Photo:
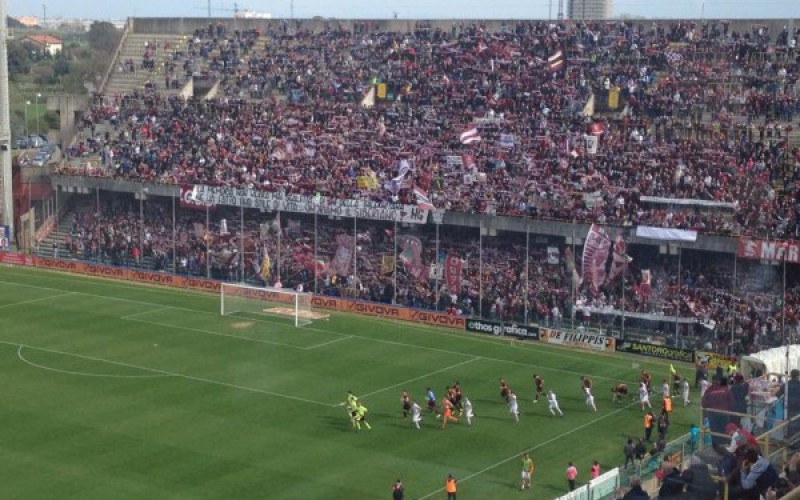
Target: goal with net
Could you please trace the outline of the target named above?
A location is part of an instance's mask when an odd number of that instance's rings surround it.
[[[285,317],[293,319],[294,325],[298,327],[309,324],[314,320],[328,318],[327,314],[318,313],[312,310],[312,294],[299,292],[288,289],[261,287],[230,283],[223,283],[221,287],[220,298],[221,315],[228,315],[242,313]]]

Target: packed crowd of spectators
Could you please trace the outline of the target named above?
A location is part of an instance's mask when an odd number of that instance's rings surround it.
[[[97,95],[83,121],[84,130],[74,147],[75,156],[100,153],[103,161],[90,174],[165,183],[201,183],[411,203],[410,187],[420,186],[436,206],[447,210],[587,221],[626,226],[644,224],[691,229],[709,233],[783,237],[797,234],[796,191],[800,153],[788,144],[798,110],[796,37],[755,26],[748,32],[732,32],[726,22],[557,24],[520,22],[491,33],[478,24],[454,24],[448,32],[421,24],[411,33],[382,32],[361,24],[355,32],[332,26],[315,32],[287,27],[266,32],[229,30],[222,24],[194,32],[184,47],[174,49],[172,71],[182,60],[184,73],[220,81],[219,96],[209,100],[162,95],[155,87],[127,95]],[[405,159],[414,167],[401,185],[387,188]],[[459,141],[460,132],[475,125],[483,141],[467,145]],[[553,73],[547,59],[561,51],[565,56],[565,69]],[[375,106],[364,106],[369,89],[377,89]],[[366,187],[358,181],[365,176],[377,179]],[[599,137],[596,154],[591,151],[591,137]],[[684,205],[669,204],[674,199],[691,200]]]
[[[56,250],[58,256],[220,279],[297,288],[324,294],[438,310],[453,315],[476,316],[512,322],[535,322],[548,326],[579,327],[620,331],[622,310],[626,313],[625,325],[629,332],[640,331],[698,346],[723,350],[730,346],[741,352],[782,343],[784,332],[792,339],[800,332],[800,290],[790,275],[783,308],[781,268],[726,258],[709,259],[709,253],[684,250],[679,271],[677,257],[654,254],[651,247],[630,246],[627,253],[632,259],[625,270],[625,285],[619,276],[593,293],[588,285],[574,282],[572,268],[580,269],[580,251],[544,240],[515,233],[480,239],[476,231],[442,226],[437,244],[434,226],[404,227],[381,221],[319,218],[316,224],[313,215],[284,213],[280,218],[253,210],[218,207],[211,212],[176,209],[174,231],[170,202],[153,196],[140,206],[134,199],[104,193],[99,205],[82,203],[73,211],[69,234]],[[443,267],[448,255],[459,259],[463,267],[454,290],[449,286],[444,273],[436,274],[436,265]],[[425,270],[418,273],[403,241],[410,236],[420,241],[419,261]],[[652,291],[643,291],[642,270],[650,270]],[[345,248],[345,264],[333,266],[341,248]],[[243,215],[244,233],[240,230]]]
[[[799,107],[797,39],[788,32],[770,33],[762,26],[735,33],[726,22],[556,24],[520,22],[491,33],[481,25],[454,24],[448,32],[420,23],[412,33],[382,32],[360,22],[350,31],[332,25],[313,33],[285,23],[281,29],[237,31],[218,24],[195,32],[172,50],[164,86],[175,88],[178,75],[220,82],[218,98],[185,100],[152,87],[124,95],[96,95],[81,123],[82,132],[67,153],[71,158],[100,157],[90,168],[74,161],[65,164],[62,172],[170,184],[207,184],[414,204],[413,185],[426,192],[436,207],[456,211],[593,222],[628,227],[645,224],[719,234],[790,238],[798,234],[796,206],[800,153],[789,144]],[[75,256],[218,278],[263,281],[325,293],[506,320],[621,328],[621,310],[626,310],[626,326],[694,339],[721,349],[733,343],[745,350],[781,342],[785,335],[795,336],[800,314],[800,293],[790,276],[785,299],[774,267],[740,263],[734,277],[734,261],[685,252],[680,270],[676,259],[633,248],[624,287],[620,278],[596,291],[574,280],[568,259],[580,270],[579,257],[559,243],[555,263],[544,244],[525,245],[524,235],[508,233],[479,247],[477,235],[452,228],[440,235],[438,256],[432,226],[400,231],[420,239],[423,264],[441,263],[450,254],[464,261],[461,290],[447,291],[442,281],[395,261],[396,228],[390,223],[327,221],[315,229],[308,215],[284,214],[283,225],[249,213],[240,237],[238,209],[218,207],[206,228],[204,215],[180,210],[174,230],[166,206],[145,202],[143,226],[135,202],[107,199],[101,210],[80,210],[65,249]],[[350,271],[332,272],[328,267],[343,244],[356,248]],[[458,136],[474,126],[482,141],[463,145]],[[547,59],[562,51],[566,69],[553,72]],[[652,293],[641,290],[643,269],[651,272]],[[413,168],[401,183],[391,183],[406,162]],[[261,266],[268,252],[272,268],[266,281]]]

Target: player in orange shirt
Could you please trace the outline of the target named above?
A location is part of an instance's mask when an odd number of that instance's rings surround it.
[[[453,415],[453,403],[448,399],[444,399],[443,404],[443,414],[442,418],[443,422],[442,429],[446,428],[448,421],[458,422],[458,418]]]

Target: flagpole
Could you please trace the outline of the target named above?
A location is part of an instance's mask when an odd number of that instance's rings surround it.
[[[436,268],[435,279],[435,308],[434,310],[439,311],[439,299],[440,295],[439,290],[439,276],[441,269],[439,265],[440,237],[440,230],[441,214],[434,214],[434,219],[436,230],[436,241],[435,256],[434,260]]]
[[[529,249],[530,227],[530,221],[526,219],[526,244],[525,267],[525,285],[524,287],[525,293],[523,302],[524,306],[524,319],[526,325],[528,322],[528,311],[529,289]]]
[[[278,227],[277,242],[277,249],[276,254],[277,260],[276,265],[277,273],[277,281],[282,283],[281,278],[281,249],[282,227],[280,217],[282,212],[278,211],[277,214]]]
[[[353,297],[358,298],[356,295],[357,287],[358,274],[357,273],[357,248],[358,250],[357,241],[357,217],[354,216],[354,226],[353,260],[353,275],[354,279],[353,284]]]
[[[576,303],[577,284],[573,272],[573,276],[570,276],[571,290],[571,303],[570,307],[571,325],[571,329],[574,333],[575,329]],[[576,247],[575,238],[575,222],[573,219],[572,226],[572,242],[573,266],[574,264]]]
[[[173,192],[172,197],[172,224],[173,228],[172,235],[172,259],[173,273],[177,274],[177,269],[176,264],[177,260],[176,255],[176,210],[175,195]]]
[[[318,227],[318,204],[316,201],[314,204],[315,209],[314,214],[314,239],[313,262],[313,268],[314,286],[313,290],[316,295],[318,292],[318,268],[319,270],[318,261],[318,233],[317,235]],[[314,200],[317,200],[316,196]]]
[[[732,300],[733,310],[731,316],[731,333],[729,350],[729,354],[733,354],[733,347],[735,340],[736,311],[736,296],[737,274],[738,254],[734,251],[734,268],[733,277]]]
[[[211,236],[210,227],[210,223],[209,206],[210,205],[206,204],[206,228],[204,238],[206,249],[206,278],[209,279],[211,278],[210,271],[210,261],[209,240]]]
[[[479,317],[483,318],[482,303],[483,294],[482,275],[483,268],[482,253],[483,231],[483,222],[481,219],[479,222],[479,302],[478,306],[479,310]]]
[[[240,197],[240,247],[239,260],[240,282],[244,283],[244,243],[245,231],[244,224],[243,197]]]
[[[681,263],[682,254],[680,245],[677,245],[678,261],[677,291],[676,309],[675,316],[675,343],[676,347],[679,347],[679,312],[680,308],[681,286]]]
[[[394,268],[393,277],[393,297],[392,303],[395,304],[397,303],[397,251],[398,223],[396,218],[394,221],[394,231],[393,235],[394,253],[394,259],[393,264]]]
[[[624,340],[625,337],[625,283],[626,273],[628,269],[627,254],[627,250],[624,257],[626,259],[622,273],[621,288],[621,335]]]

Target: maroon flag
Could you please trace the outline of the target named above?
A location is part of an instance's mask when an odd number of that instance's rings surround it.
[[[350,268],[353,262],[353,254],[354,238],[349,235],[341,234],[336,237],[337,249],[333,259],[330,263],[329,268],[331,274],[346,276],[350,273]]]
[[[590,284],[592,290],[595,292],[606,282],[606,274],[605,265],[610,251],[611,243],[604,229],[596,224],[592,224],[586,238],[584,245],[582,268],[584,281]]]
[[[626,266],[632,260],[626,253],[626,243],[620,233],[616,238],[614,243],[611,268],[608,277],[607,282],[612,282],[623,273]]]
[[[422,243],[417,237],[411,236],[398,236],[398,244],[402,250],[398,256],[399,261],[403,264],[407,272],[412,276],[418,280],[424,279],[426,275],[427,267],[422,264]]]
[[[444,275],[445,283],[447,288],[450,292],[458,294],[461,290],[461,281],[463,265],[463,261],[455,255],[449,254],[448,255],[445,260]]]

